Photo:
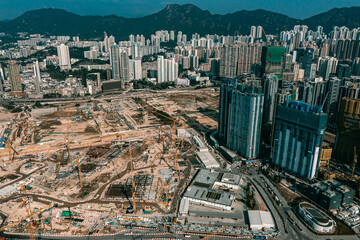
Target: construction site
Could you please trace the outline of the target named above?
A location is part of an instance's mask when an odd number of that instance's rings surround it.
[[[190,93],[168,94],[150,94],[139,97],[110,96],[89,101],[42,103],[42,107],[25,106],[20,113],[10,113],[2,109],[0,123],[0,159],[1,163],[0,180],[0,207],[3,218],[1,231],[19,233],[40,234],[45,233],[68,234],[113,233],[134,225],[144,227],[156,227],[156,220],[160,214],[171,214],[176,215],[181,195],[194,175],[194,166],[203,164],[193,157],[197,149],[192,137],[178,134],[179,129],[195,129],[209,131],[217,127],[218,92],[207,89],[194,91]],[[200,132],[196,133],[199,137],[203,137]]]

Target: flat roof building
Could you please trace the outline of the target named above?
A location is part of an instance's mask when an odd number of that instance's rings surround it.
[[[248,210],[247,213],[248,213],[249,223],[251,230],[271,229],[275,229],[275,224],[272,216],[270,212],[266,211],[254,210]]]
[[[342,200],[342,194],[336,191],[329,189],[323,192],[322,193],[320,199],[320,205],[324,208],[328,210],[335,209],[339,208],[341,204]]]
[[[227,173],[223,173],[207,169],[200,169],[191,184],[184,193],[183,198],[180,204],[179,212],[182,214],[186,214],[188,204],[187,201],[211,207],[230,211],[235,198],[234,194],[228,191],[224,191],[221,187],[225,187],[229,189],[238,189],[241,181],[241,176],[236,174]]]

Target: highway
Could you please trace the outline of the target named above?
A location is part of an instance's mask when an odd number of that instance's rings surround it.
[[[295,214],[292,209],[285,200],[277,189],[264,175],[260,174],[253,170],[252,172],[250,169],[251,175],[249,178],[264,199],[273,215],[275,222],[282,234],[275,239],[296,239],[300,240],[305,239],[339,239],[343,240],[358,239],[358,237],[354,235],[333,235],[329,236],[325,235],[317,235],[308,229],[304,224]],[[281,202],[282,206],[279,206],[274,199],[273,199],[276,195]],[[292,224],[289,220],[289,215],[292,220],[295,224]],[[273,193],[271,193],[268,189],[269,186]]]

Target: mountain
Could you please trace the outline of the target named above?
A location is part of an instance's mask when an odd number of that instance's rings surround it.
[[[248,11],[244,10],[224,15],[212,14],[209,11],[203,10],[191,4],[180,5],[176,4],[169,4],[162,10],[158,12],[144,17],[136,18],[125,18],[114,15],[106,16],[82,16],[59,9],[47,8],[29,11],[15,19],[7,22],[0,22],[0,32],[13,33],[20,32],[39,33],[49,35],[79,35],[82,39],[95,38],[102,38],[104,31],[115,36],[117,40],[123,40],[128,39],[129,34],[144,34],[147,38],[156,31],[161,29],[170,30],[181,31],[186,34],[191,34],[196,32],[202,35],[209,34],[222,34],[226,35],[241,34],[249,34],[252,25],[262,25],[268,34],[278,34],[280,30],[289,29],[298,24],[306,24],[313,28],[321,24],[327,32],[335,25],[341,26],[356,27],[360,26],[360,7],[333,9],[325,13],[320,14],[304,20],[300,20],[289,17],[285,15],[264,10],[260,10]]]
[[[324,32],[328,32],[332,30],[333,26],[346,26],[350,28],[350,29],[360,27],[360,7],[352,7],[348,8],[335,8],[328,11],[303,20],[302,23],[307,25],[314,30],[319,25],[324,27]]]

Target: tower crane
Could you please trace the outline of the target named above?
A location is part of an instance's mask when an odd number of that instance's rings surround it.
[[[33,216],[29,217],[28,226],[28,230],[30,235],[30,239],[33,240],[35,240],[34,230],[33,228],[32,221],[32,217]],[[26,205],[26,202],[25,205],[28,215],[31,215],[31,211],[32,213],[30,206],[30,203],[28,203],[29,205]]]
[[[203,240],[207,240],[219,233],[225,229],[227,227],[222,227],[222,228],[216,231],[209,235],[207,235],[207,236],[203,238]]]
[[[71,161],[70,146],[69,136],[69,132],[70,118],[70,109],[68,109],[67,120],[67,129],[65,135],[64,134],[65,139],[68,152],[68,154],[69,164]]]
[[[175,151],[175,157],[176,163],[175,161],[176,174],[178,174],[178,151],[179,147],[183,140],[182,138],[178,143],[178,144]],[[178,175],[179,177],[180,179],[180,175]]]
[[[12,147],[12,146],[9,141],[4,138],[2,138],[5,142],[8,148],[9,154],[9,161],[12,162],[13,162],[14,158],[14,155],[19,153]]]
[[[133,211],[135,214],[136,210],[136,206],[135,191],[136,187],[135,184],[134,175],[133,166],[132,151],[131,146],[131,142],[129,142],[129,152],[130,158],[131,164],[130,162],[131,170],[132,186],[132,190],[133,206]]]
[[[266,43],[269,47],[270,43],[269,39],[268,39],[265,31],[263,27],[260,29],[262,29],[262,33],[263,32],[266,39]]]
[[[81,171],[81,167],[80,160],[89,150],[91,148],[91,144],[76,160],[75,163],[76,163],[78,168],[79,176],[80,187],[82,188],[83,186]]]
[[[33,216],[40,213],[45,210],[47,210],[53,207],[55,205],[52,203],[41,208],[37,211],[35,212],[31,212],[31,210],[30,206],[26,205],[26,201],[24,199],[24,203],[26,207],[27,213],[27,215],[26,216],[19,219],[0,228],[0,232],[6,230],[4,229],[9,228],[21,222],[29,219],[29,223],[28,221],[29,227],[30,239],[33,240],[33,239],[35,240],[34,232],[31,220]]]
[[[176,129],[176,123],[180,125],[180,122],[179,121],[175,119],[164,115],[157,112],[156,114],[161,116],[172,121],[173,121],[173,129],[174,131],[173,140],[175,144]]]

